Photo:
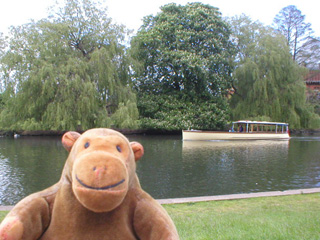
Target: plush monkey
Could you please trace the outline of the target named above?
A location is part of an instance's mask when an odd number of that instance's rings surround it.
[[[0,225],[0,240],[34,240],[38,239],[45,240],[108,240],[112,239],[117,240],[144,239],[154,240],[163,239],[179,239],[177,231],[173,222],[161,205],[148,194],[142,190],[136,172],[136,163],[144,154],[143,146],[137,142],[129,142],[127,138],[117,131],[101,128],[88,130],[81,135],[76,132],[66,132],[62,138],[62,144],[69,154],[59,182],[49,188],[26,197],[17,204],[9,213]]]

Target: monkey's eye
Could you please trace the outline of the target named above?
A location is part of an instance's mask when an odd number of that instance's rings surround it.
[[[89,141],[88,143],[87,141],[84,145],[84,148],[88,148],[90,145]]]
[[[118,144],[116,147],[116,149],[119,151],[117,152],[122,152],[121,148]]]

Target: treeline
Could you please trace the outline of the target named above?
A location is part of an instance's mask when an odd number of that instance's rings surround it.
[[[245,15],[224,19],[218,9],[212,6],[199,3],[189,3],[185,6],[173,4],[164,5],[156,16],[146,16],[137,34],[127,41],[130,31],[124,27],[113,23],[107,14],[107,10],[98,4],[87,0],[66,0],[65,5],[52,8],[48,18],[18,26],[12,27],[9,36],[0,35],[0,78],[1,82],[0,109],[0,129],[11,130],[54,130],[85,129],[96,127],[106,127],[140,129],[177,130],[190,128],[199,129],[222,130],[231,120],[246,119],[289,122],[292,128],[320,128],[320,116],[314,112],[314,106],[306,100],[306,91],[304,80],[308,67],[315,67],[319,61],[319,38],[313,37],[310,25],[304,22],[304,17],[296,7],[292,6],[285,8],[275,17],[274,26],[269,27],[253,21]],[[287,19],[288,14],[296,19]]]

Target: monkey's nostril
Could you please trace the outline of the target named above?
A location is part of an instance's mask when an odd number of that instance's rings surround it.
[[[94,171],[98,171],[98,172],[102,171],[106,171],[107,169],[107,167],[105,166],[96,168],[98,167],[95,166],[91,169]]]

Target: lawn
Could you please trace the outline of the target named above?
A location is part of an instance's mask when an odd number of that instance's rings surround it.
[[[304,240],[320,239],[320,194],[309,194],[305,195],[300,195],[273,197],[256,198],[239,200],[202,202],[198,203],[164,205],[164,206],[174,221],[178,230],[181,240],[198,240],[217,239],[226,240],[230,239],[257,240],[257,239],[284,240]]]
[[[316,194],[310,194],[274,197],[255,198],[238,200],[202,202],[195,203],[164,205],[164,206],[174,221],[178,230],[181,240],[202,240],[217,239],[226,240],[230,239],[235,240],[241,239],[246,240],[261,240],[265,239],[272,240],[320,240],[320,193]],[[4,218],[7,212],[0,212],[0,221]]]

